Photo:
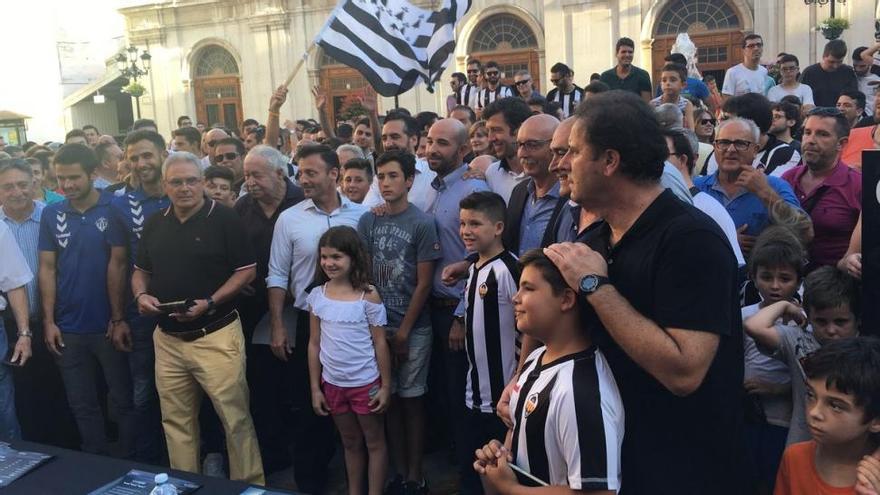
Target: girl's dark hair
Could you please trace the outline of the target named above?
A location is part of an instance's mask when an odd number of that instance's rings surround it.
[[[372,273],[371,263],[367,251],[358,234],[353,228],[346,226],[332,227],[321,236],[318,247],[318,255],[313,286],[325,284],[329,279],[323,271],[320,262],[320,248],[327,247],[337,249],[351,258],[351,270],[349,274],[350,282],[355,289],[368,290],[371,283]]]
[[[792,267],[796,272],[799,280],[803,278],[806,258],[806,251],[797,236],[789,227],[780,225],[769,225],[757,238],[748,263],[748,274],[754,280],[759,267],[773,268],[783,266]]]

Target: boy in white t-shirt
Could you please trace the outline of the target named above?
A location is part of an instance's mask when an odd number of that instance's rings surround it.
[[[763,40],[759,35],[750,34],[743,40],[743,52],[744,62],[731,68],[726,72],[721,94],[725,100],[732,96],[737,96],[751,92],[765,94],[765,82],[768,70],[759,64],[763,51]]]

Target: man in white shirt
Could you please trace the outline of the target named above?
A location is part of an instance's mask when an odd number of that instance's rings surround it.
[[[267,282],[272,336],[271,348],[276,357],[284,361],[292,359],[296,371],[293,402],[298,409],[295,437],[294,470],[298,488],[305,493],[324,493],[327,480],[327,468],[334,451],[333,425],[329,417],[319,417],[312,411],[308,372],[307,351],[309,336],[309,308],[306,300],[307,290],[314,277],[318,256],[318,245],[320,238],[331,226],[348,226],[356,229],[360,217],[367,211],[366,207],[352,202],[337,192],[336,187],[340,167],[337,155],[328,146],[312,145],[302,147],[298,154],[299,180],[306,199],[281,213],[275,225],[270,254]],[[296,314],[296,342],[289,342],[283,319],[288,293],[292,296]]]
[[[420,139],[417,123],[413,117],[400,113],[390,113],[385,119],[382,129],[381,140],[384,151],[404,151],[414,155]],[[409,192],[409,198],[412,203],[424,212],[430,208],[436,197],[436,190],[430,186],[436,175],[430,168],[426,160],[422,159],[416,159],[416,174]],[[384,200],[379,191],[378,180],[374,177],[371,187],[362,204],[369,208],[384,204]]]
[[[5,292],[6,297],[0,296],[0,310],[5,309],[8,303],[12,310],[18,327],[18,339],[10,361],[17,366],[23,366],[31,355],[31,341],[32,335],[28,327],[28,298],[25,286],[34,278],[11,232],[4,222],[0,222],[0,258],[3,262],[0,266],[0,291]],[[0,437],[7,439],[21,439],[21,433],[15,410],[15,394],[11,369],[3,364],[0,368]],[[8,344],[2,319],[0,319],[0,352],[5,360]]]
[[[862,54],[868,47],[857,47],[853,53],[853,68],[857,77],[859,89],[866,97],[866,103],[864,109],[865,114],[873,117],[874,111],[875,91],[880,83],[880,76],[871,72],[871,66],[866,61],[862,60]]]
[[[529,178],[524,172],[517,155],[518,147],[516,139],[520,127],[524,121],[531,117],[531,110],[522,98],[500,98],[483,109],[483,117],[487,123],[488,136],[495,156],[500,159],[491,164],[485,172],[486,180],[491,190],[502,196],[507,204],[515,185]]]
[[[759,64],[763,53],[763,41],[761,35],[751,34],[745,37],[743,41],[743,62],[731,68],[726,72],[722,90],[722,97],[724,101],[733,96],[737,96],[751,92],[765,94],[767,69]]]

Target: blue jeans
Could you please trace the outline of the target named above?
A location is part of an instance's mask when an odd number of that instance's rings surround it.
[[[164,436],[161,424],[161,416],[155,382],[155,353],[153,339],[153,333],[156,327],[156,322],[154,318],[135,317],[130,322],[132,349],[128,356],[128,361],[132,380],[134,420],[138,426],[134,440],[134,460],[159,466],[162,461],[163,448],[162,443]]]
[[[0,364],[0,440],[16,440],[21,439],[21,432],[16,413],[15,402],[15,392],[12,373],[10,368],[4,364]],[[8,344],[2,319],[0,319],[0,353],[0,359],[6,359],[8,352]]]
[[[109,456],[108,445],[103,414],[100,406],[96,384],[100,367],[108,388],[108,410],[117,412],[119,427],[119,439],[122,449],[122,457],[127,458],[133,457],[134,424],[132,410],[132,392],[131,381],[125,354],[115,350],[103,333],[87,334],[63,333],[64,349],[57,361],[63,380],[67,397],[82,439],[82,451]]]

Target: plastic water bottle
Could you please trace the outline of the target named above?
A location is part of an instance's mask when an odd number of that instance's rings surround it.
[[[177,495],[178,493],[176,488],[173,484],[169,482],[169,478],[167,473],[158,473],[154,478],[155,486],[150,493],[150,495]]]

